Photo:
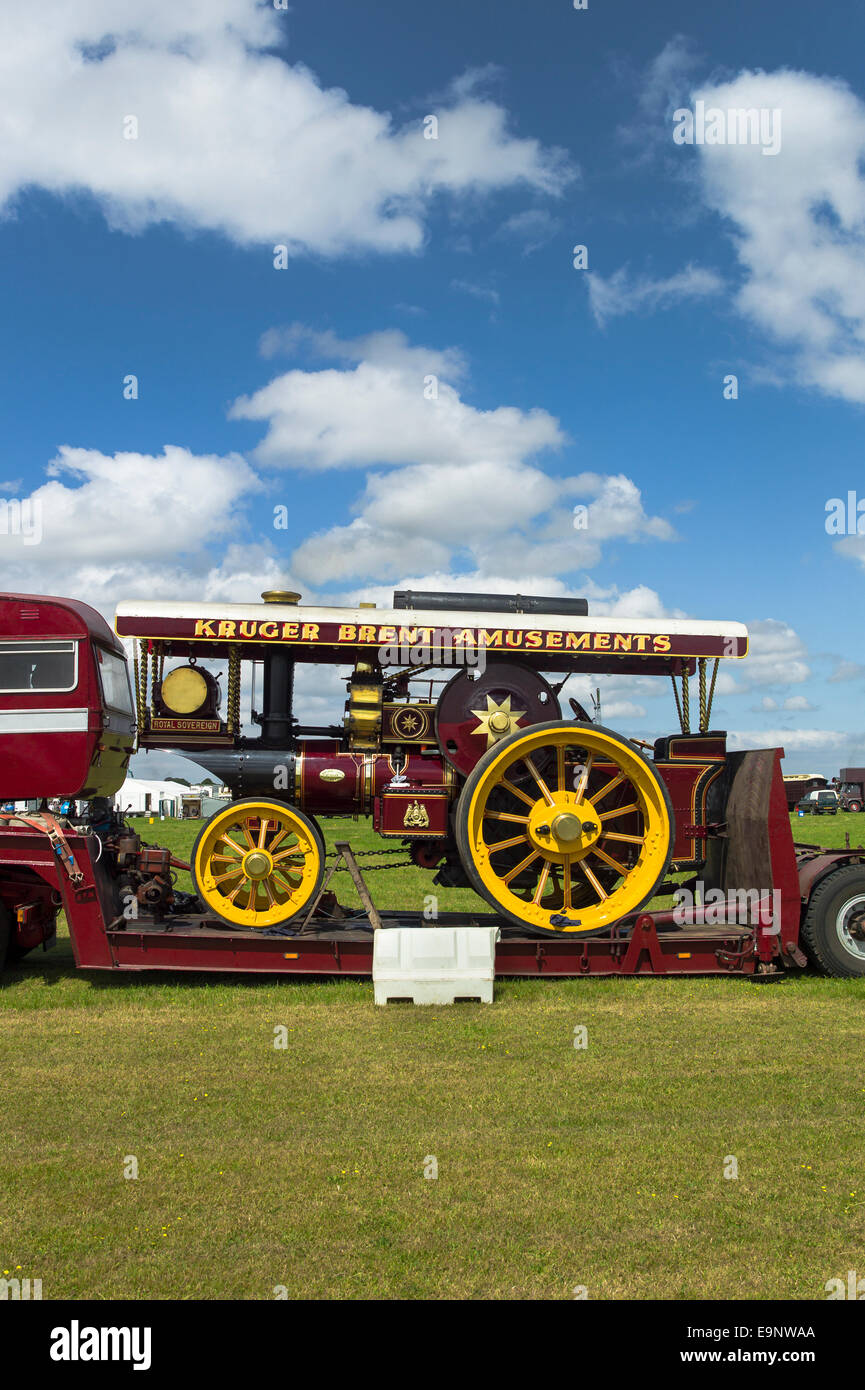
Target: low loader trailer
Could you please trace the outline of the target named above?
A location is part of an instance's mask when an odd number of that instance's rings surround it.
[[[95,610],[73,599],[0,594],[0,919],[0,966],[55,941],[58,912],[66,915],[76,965],[84,970],[286,973],[313,976],[371,976],[374,932],[400,926],[427,932],[455,924],[498,927],[497,976],[530,977],[703,974],[774,980],[808,965],[834,976],[865,976],[865,849],[829,851],[793,842],[779,748],[731,752],[709,719],[719,660],[747,655],[747,632],[737,623],[590,619],[583,601],[483,595],[395,594],[392,610],[301,608],[294,594],[268,593],[260,605],[121,604],[114,633]],[[112,805],[135,749],[169,749],[211,769],[234,793],[201,828],[188,864],[142,838]],[[321,818],[368,815],[390,853],[395,843],[441,886],[472,886],[478,895],[478,912],[376,911],[349,845],[337,846],[361,891],[362,910],[346,911],[327,890]],[[663,676],[672,682],[680,729],[649,744],[601,726],[572,697],[568,719],[557,698],[570,675],[611,672]],[[304,728],[292,713],[293,670],[297,660],[348,666],[346,715],[339,724]],[[239,721],[244,671],[260,735],[251,738]],[[194,892],[177,889],[177,872],[189,870]],[[691,728],[691,681],[696,675],[695,729]],[[66,816],[51,808],[60,797],[71,804]],[[132,643],[132,683],[124,641]]]

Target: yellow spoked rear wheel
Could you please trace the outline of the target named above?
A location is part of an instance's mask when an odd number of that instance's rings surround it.
[[[652,763],[628,740],[599,725],[555,722],[518,731],[491,747],[473,770],[461,794],[456,817],[457,841],[464,867],[474,887],[500,914],[536,935],[585,934],[604,930],[647,904],[667,871],[672,848],[673,812],[666,787]]]
[[[209,911],[232,926],[259,929],[285,924],[309,906],[321,882],[324,865],[324,846],[317,828],[300,810],[275,800],[249,798],[236,801],[214,814],[200,832],[192,852],[192,875],[198,895]]]

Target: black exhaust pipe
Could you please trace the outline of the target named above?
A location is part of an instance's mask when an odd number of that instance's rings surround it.
[[[393,607],[397,610],[411,609],[446,610],[462,612],[471,611],[531,614],[557,614],[573,616],[588,616],[588,602],[583,598],[575,598],[492,594],[463,592],[419,591],[404,590],[394,592]]]

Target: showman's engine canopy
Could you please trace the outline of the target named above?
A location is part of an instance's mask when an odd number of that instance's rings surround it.
[[[472,886],[503,917],[535,935],[604,933],[668,888],[668,875],[690,869],[721,881],[731,768],[725,734],[709,727],[719,663],[747,656],[748,632],[741,623],[592,617],[584,599],[397,591],[389,609],[302,606],[296,593],[268,590],[261,604],[127,601],[117,607],[116,632],[131,641],[139,746],[187,755],[231,788],[234,800],[205,823],[194,848],[192,866],[197,892],[210,913],[230,925],[266,929],[292,921],[309,908],[321,885],[325,853],[318,817],[370,815],[379,835],[407,843],[414,863],[434,871],[439,884]],[[560,698],[571,674],[661,677],[672,685],[678,728],[650,745],[601,725],[571,696],[564,714]],[[333,725],[301,725],[292,708],[297,663],[350,667],[345,712]],[[243,723],[259,726],[257,737],[244,734]]]

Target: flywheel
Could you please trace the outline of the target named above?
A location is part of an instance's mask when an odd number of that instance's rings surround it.
[[[475,680],[467,669],[459,672],[445,685],[436,708],[436,734],[442,756],[463,776],[468,776],[484,753],[519,728],[559,718],[562,713],[555,692],[543,676],[528,666],[515,661],[496,660]]]
[[[210,912],[229,925],[260,930],[289,922],[309,906],[320,886],[324,872],[325,851],[322,836],[314,822],[299,809],[276,800],[245,797],[216,812],[201,829],[194,846],[191,863],[193,880],[199,897]]]
[[[534,935],[586,934],[608,930],[615,922],[645,906],[665,876],[672,852],[674,816],[668,790],[653,764],[626,738],[597,724],[549,722],[516,732],[489,747],[465,783],[456,811],[456,836],[462,863],[474,888],[504,917]]]

